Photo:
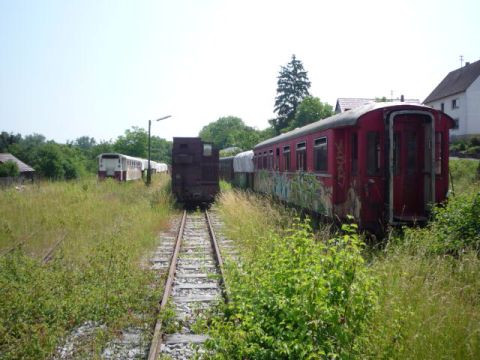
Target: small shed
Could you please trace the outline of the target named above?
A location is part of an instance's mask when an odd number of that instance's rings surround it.
[[[9,153],[0,153],[0,164],[3,164],[8,161],[12,161],[16,163],[18,167],[20,174],[21,179],[27,178],[33,180],[35,173],[35,169],[34,169],[30,166],[26,164],[11,154]]]

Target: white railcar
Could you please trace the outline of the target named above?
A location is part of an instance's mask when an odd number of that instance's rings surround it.
[[[99,166],[98,171],[98,179],[104,179],[110,177],[122,181],[138,180],[142,178],[144,166],[144,159],[129,156],[117,153],[105,153],[98,155]]]

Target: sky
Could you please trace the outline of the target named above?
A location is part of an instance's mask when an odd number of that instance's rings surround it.
[[[98,141],[115,139],[134,126],[147,129],[149,121],[171,114],[169,119],[152,123],[152,134],[170,140],[175,136],[196,136],[203,127],[223,116],[238,116],[249,126],[264,130],[275,115],[273,111],[279,71],[290,61],[293,54],[302,62],[311,82],[310,94],[334,106],[338,97],[395,97],[417,98],[422,102],[447,74],[461,66],[460,57],[469,62],[480,60],[480,0],[331,1],[309,0],[180,0],[130,1],[80,0],[59,1],[0,0],[0,130],[25,135],[37,133],[61,143],[83,136],[93,137]]]

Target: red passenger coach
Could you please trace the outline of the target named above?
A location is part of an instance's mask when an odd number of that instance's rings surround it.
[[[333,218],[344,218],[351,214],[362,228],[376,230],[388,224],[402,224],[426,221],[430,205],[445,200],[448,189],[448,150],[449,130],[453,125],[453,120],[446,114],[425,106],[400,103],[376,103],[363,106],[302,127],[260,143],[254,148],[255,178],[254,187],[257,191],[274,194],[279,199],[321,215]]]

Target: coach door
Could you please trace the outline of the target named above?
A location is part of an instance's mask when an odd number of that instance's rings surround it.
[[[434,184],[433,159],[434,153],[432,141],[432,134],[434,134],[434,124],[433,117],[429,112],[399,111],[391,114],[389,118],[389,136],[390,140],[389,173],[390,182],[389,191],[389,214],[391,223],[402,222],[421,221],[426,220],[428,204],[434,201]]]

